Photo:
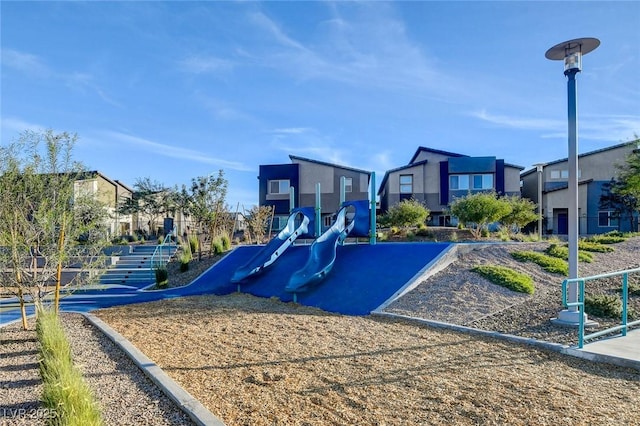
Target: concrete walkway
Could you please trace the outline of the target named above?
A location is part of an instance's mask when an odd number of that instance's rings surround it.
[[[615,364],[635,368],[640,370],[640,329],[636,329],[628,332],[626,337],[616,336],[590,343],[585,344],[581,352],[593,356],[593,360],[611,361],[616,360]]]

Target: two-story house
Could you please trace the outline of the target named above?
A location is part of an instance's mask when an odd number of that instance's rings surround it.
[[[584,235],[605,233],[614,230],[629,231],[631,226],[629,221],[617,217],[614,209],[601,207],[601,198],[606,190],[606,184],[617,177],[617,170],[616,165],[622,165],[633,150],[638,148],[637,142],[632,144],[627,142],[578,155],[578,218],[579,234]],[[541,204],[543,217],[543,229],[545,233],[564,235],[568,234],[568,182],[569,174],[568,159],[564,158],[537,166],[521,174],[522,188],[522,196],[530,199],[537,204]]]
[[[365,200],[369,198],[368,188],[371,177],[371,172],[345,166],[290,155],[291,164],[259,165],[259,205],[275,207],[273,229],[278,230],[285,226],[289,214],[290,204],[290,188],[293,188],[294,202],[294,207],[314,207],[316,203],[316,186],[320,183],[320,191],[321,221],[323,230],[332,225],[332,215],[338,210],[340,202],[340,186],[341,178],[345,177],[345,201],[360,200]]]
[[[439,226],[448,226],[456,223],[447,214],[447,207],[453,199],[475,192],[486,191],[494,191],[500,194],[509,195],[520,195],[519,177],[523,167],[506,163],[503,159],[498,159],[493,156],[475,157],[423,147],[419,147],[407,165],[387,171],[382,179],[378,192],[382,215],[392,206],[406,199],[414,199],[423,203],[432,212],[429,224]]]
[[[75,196],[91,196],[105,206],[108,218],[105,225],[110,236],[127,235],[131,234],[133,221],[131,215],[125,215],[119,214],[117,208],[124,200],[132,197],[133,190],[119,181],[111,179],[99,171],[88,171],[80,174],[74,181],[74,192]]]

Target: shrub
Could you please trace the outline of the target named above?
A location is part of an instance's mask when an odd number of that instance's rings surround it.
[[[613,244],[623,242],[627,239],[621,236],[608,235],[604,234],[606,235],[593,236],[586,239],[586,241],[595,243],[604,244]]]
[[[457,232],[453,232],[450,234],[450,238],[449,238],[451,242],[457,242],[458,240],[458,236]]]
[[[555,244],[551,244],[545,251],[545,253],[553,257],[560,258],[558,259],[568,260],[569,256],[569,251],[568,247],[563,246],[559,246]],[[578,261],[589,263],[593,262],[593,256],[591,253],[579,250],[578,253]]]
[[[195,235],[191,235],[188,239],[189,244],[191,253],[195,253],[197,252],[199,248],[199,244],[198,239]]]
[[[591,252],[598,252],[602,253],[615,251],[615,248],[600,243],[582,240],[578,241],[578,249]]]
[[[425,226],[423,225],[419,227],[418,228],[415,233],[418,236],[423,237],[427,237],[429,238],[433,237],[433,232],[432,232]]]
[[[640,285],[632,283],[629,283],[628,286],[628,295],[631,296],[640,296]],[[622,288],[620,288],[619,287],[618,292],[622,293]]]
[[[380,223],[389,226],[397,226],[402,227],[417,226],[425,223],[428,217],[430,212],[424,204],[414,199],[402,200],[401,202],[390,207],[385,215],[380,218]]]
[[[231,247],[231,241],[230,237],[226,234],[222,234],[220,238],[222,243],[223,249],[223,251],[228,251]]]
[[[189,263],[192,259],[192,254],[190,250],[190,246],[188,243],[185,243],[181,244],[181,252],[178,258],[178,259],[180,263],[180,271],[182,272],[186,272],[189,268]]]
[[[166,288],[168,285],[168,271],[166,267],[165,266],[162,266],[155,268],[155,270],[156,286],[159,288]]]
[[[614,295],[597,295],[593,296],[585,296],[585,311],[587,314],[603,318],[620,318],[622,313],[622,304],[620,298]]]
[[[220,238],[216,238],[211,241],[212,253],[217,255],[221,254],[225,251],[224,250],[223,244]]]
[[[380,241],[387,241],[388,239],[388,234],[384,232],[380,231],[378,231],[377,234],[377,240]]]
[[[49,423],[55,425],[102,425],[101,413],[90,390],[78,369],[74,367],[71,355],[71,349],[58,316],[52,311],[39,309],[36,330],[37,336],[40,343],[40,370],[43,381],[43,391],[42,400],[45,406],[51,410]]]
[[[487,266],[478,266],[473,268],[472,271],[478,273],[495,284],[502,286],[517,292],[532,294],[535,292],[533,280],[531,277],[508,268],[500,266],[485,265]]]
[[[568,275],[568,263],[564,260],[546,255],[545,254],[533,251],[520,251],[511,253],[512,256],[517,260],[525,262],[526,261],[534,262],[540,266],[545,270],[552,273],[556,273],[564,275]]]

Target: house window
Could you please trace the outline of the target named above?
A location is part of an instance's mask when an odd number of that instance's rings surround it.
[[[450,178],[450,189],[453,190],[468,190],[469,188],[469,175],[451,175]]]
[[[327,215],[322,218],[323,222],[323,227],[326,228],[331,227],[333,224],[334,219],[333,215]]]
[[[352,192],[353,188],[353,185],[352,178],[348,177],[346,178],[345,179],[345,192],[348,193]]]
[[[563,170],[552,170],[550,173],[550,178],[553,179],[568,179],[569,177],[569,170],[565,169]],[[581,175],[581,171],[579,168],[578,172],[578,176],[580,179]]]
[[[269,194],[288,194],[289,192],[289,180],[269,180],[268,182]]]
[[[618,227],[618,219],[615,215],[615,212],[611,211],[598,211],[598,227]]]
[[[413,192],[413,175],[400,175],[400,193],[403,194],[412,194]]]
[[[274,216],[273,218],[272,227],[274,231],[279,231],[283,229],[287,224],[288,218],[287,216]]]
[[[473,190],[480,190],[493,189],[493,174],[482,174],[480,175],[473,175]]]

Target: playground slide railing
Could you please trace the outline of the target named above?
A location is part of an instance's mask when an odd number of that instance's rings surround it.
[[[567,279],[562,282],[562,302],[565,307],[577,307],[579,314],[578,348],[582,349],[587,341],[592,340],[601,336],[614,333],[620,331],[621,336],[626,336],[628,329],[636,325],[640,325],[640,320],[629,322],[628,317],[629,275],[638,273],[640,275],[640,268],[639,268],[579,278]],[[621,324],[616,326],[585,335],[585,323],[584,319],[585,299],[585,282],[594,280],[615,277],[621,277],[622,283],[622,303]],[[578,287],[578,300],[575,302],[568,302],[567,290],[570,283],[577,283]]]
[[[175,245],[172,241],[172,236],[177,235],[176,228],[175,226],[165,237],[160,245],[156,246],[156,247],[151,257],[150,264],[150,278],[155,279],[155,273],[156,269],[165,266],[168,262],[168,258],[164,256],[172,254],[169,248]]]

